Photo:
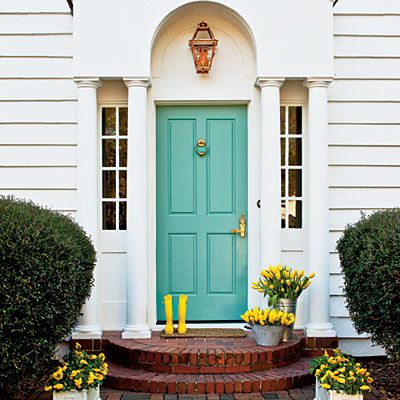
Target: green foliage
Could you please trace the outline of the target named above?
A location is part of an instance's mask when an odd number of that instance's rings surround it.
[[[68,217],[40,207],[30,202],[0,197],[0,356],[0,398],[12,399],[41,384],[59,342],[68,335],[79,317],[81,307],[90,294],[93,281],[93,272],[96,256],[92,243],[80,227]]]
[[[350,316],[358,333],[366,332],[370,334],[372,339],[375,343],[384,347],[388,355],[398,359],[400,355],[400,221],[400,209],[378,211],[367,217],[363,214],[360,221],[353,225],[347,226],[343,235],[337,245],[341,264],[344,274],[344,291]]]

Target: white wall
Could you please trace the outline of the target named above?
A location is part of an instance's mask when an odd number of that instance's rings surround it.
[[[150,76],[150,58],[152,43],[155,34],[164,19],[167,19],[174,10],[186,3],[185,10],[196,13],[199,23],[204,18],[203,8],[212,6],[213,2],[207,1],[199,2],[179,0],[151,0],[144,2],[125,0],[116,0],[112,3],[98,0],[75,1],[74,36],[75,76],[104,76],[108,77],[131,76]],[[247,24],[255,39],[257,50],[257,70],[259,76],[284,76],[293,77],[316,76],[332,76],[333,69],[332,50],[332,4],[330,0],[308,0],[304,2],[289,0],[272,1],[258,0],[247,1],[239,0],[221,0],[215,3],[226,5],[225,12],[238,18],[237,12]],[[194,31],[195,25],[185,27]]]
[[[72,79],[72,20],[65,0],[2,0],[0,8],[0,194],[13,194],[17,197],[31,198],[36,202],[74,215],[76,208],[76,109],[77,95],[75,85]]]
[[[336,242],[341,235],[346,224],[359,220],[361,210],[369,213],[378,209],[398,206],[400,202],[400,54],[400,2],[393,0],[340,0],[334,10],[335,78],[329,90],[329,122],[330,246],[330,277],[331,319],[340,338],[355,338],[357,335],[348,316],[342,291],[343,279],[336,250]],[[377,349],[368,349],[369,341],[364,340],[359,342],[356,352],[360,354],[366,351],[377,353]],[[353,341],[342,341],[340,345],[345,348]]]

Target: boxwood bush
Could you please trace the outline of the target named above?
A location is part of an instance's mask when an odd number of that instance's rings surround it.
[[[337,245],[342,269],[344,273],[344,291],[350,316],[358,333],[364,332],[370,334],[373,342],[384,347],[388,355],[398,360],[400,352],[400,218],[400,208],[376,212],[369,216],[362,215],[361,220],[352,225],[347,226]]]
[[[82,305],[89,296],[93,282],[93,272],[96,256],[92,243],[80,226],[66,216],[38,206],[32,203],[7,197],[0,197],[0,362],[0,398],[4,399],[23,398],[33,388],[38,388],[47,372],[58,343],[69,334],[79,316]]]

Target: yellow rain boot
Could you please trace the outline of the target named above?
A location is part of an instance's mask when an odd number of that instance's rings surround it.
[[[186,314],[188,298],[188,295],[183,295],[182,293],[179,298],[178,315],[179,319],[178,326],[178,334],[185,334],[187,331],[186,322],[185,324],[186,318]]]
[[[173,319],[173,318],[172,297],[173,296],[169,294],[164,296],[164,300],[165,310],[166,319],[165,334],[170,335],[174,334]]]

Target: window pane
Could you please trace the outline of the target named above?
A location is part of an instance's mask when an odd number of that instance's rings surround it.
[[[120,171],[119,174],[119,194],[120,198],[126,198],[127,196],[127,171]]]
[[[285,107],[281,106],[280,109],[280,133],[281,135],[285,135]]]
[[[103,228],[105,230],[115,230],[116,228],[116,203],[114,202],[103,202],[102,212]]]
[[[281,138],[281,166],[285,166],[285,162],[286,148],[285,146],[286,140],[285,138]]]
[[[289,134],[299,134],[299,136],[302,132],[302,107],[289,107]]]
[[[303,140],[299,139],[290,138],[289,141],[289,165],[296,166],[301,166],[302,164],[302,141]]]
[[[125,202],[120,202],[119,205],[120,209],[119,210],[119,229],[122,230],[126,230],[127,228],[127,203]]]
[[[115,198],[116,196],[116,171],[103,171],[103,190],[102,195],[103,193],[103,198]]]
[[[288,203],[288,210],[289,228],[301,228],[302,226],[302,202],[298,200],[289,200]]]
[[[286,178],[285,180],[286,176],[285,169],[281,169],[281,197],[285,197],[285,188]]]
[[[285,201],[281,201],[281,228],[285,228],[286,226],[286,203]]]
[[[103,139],[102,144],[103,142],[102,149],[102,159],[103,167],[115,167],[116,165],[116,150],[115,143],[116,143],[114,139]]]
[[[292,197],[301,197],[302,195],[302,170],[289,170],[289,196]]]
[[[123,107],[119,108],[119,135],[127,135],[128,133],[127,125],[128,125],[127,107]]]
[[[122,167],[127,167],[127,140],[125,139],[120,139],[119,144],[119,166]]]
[[[102,111],[102,134],[107,136],[114,135],[115,135],[116,129],[116,110],[113,106],[113,108],[103,108]]]

